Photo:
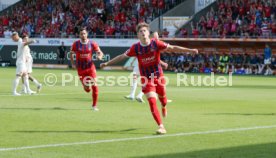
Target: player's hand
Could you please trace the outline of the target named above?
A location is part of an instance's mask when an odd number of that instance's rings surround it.
[[[165,71],[168,67],[168,65],[169,64],[166,63],[162,64],[162,65]]]
[[[33,43],[38,43],[38,40],[33,39]]]
[[[103,54],[99,54],[101,55],[97,55],[97,60],[102,60],[103,56]]]
[[[100,68],[103,68],[107,66],[107,63],[101,63],[100,66]]]
[[[194,54],[198,54],[198,49],[192,49],[192,50]]]

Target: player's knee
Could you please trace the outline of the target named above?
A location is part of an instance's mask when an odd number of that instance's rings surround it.
[[[166,95],[158,95],[159,98],[166,98]]]
[[[153,98],[151,97],[157,98],[156,93],[154,92],[149,92],[144,95],[148,98]]]

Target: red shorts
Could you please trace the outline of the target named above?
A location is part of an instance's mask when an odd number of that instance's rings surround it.
[[[165,96],[166,94],[166,81],[164,77],[165,76],[160,76],[162,77],[152,79],[144,78],[142,76],[141,80],[142,86],[142,90],[144,94],[151,92],[155,92],[159,95],[161,96]]]
[[[96,69],[92,67],[92,68],[82,70],[78,70],[78,74],[81,82],[83,85],[87,85],[89,82],[94,81],[94,80],[96,77]]]

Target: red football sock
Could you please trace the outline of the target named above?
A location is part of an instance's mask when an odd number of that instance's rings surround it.
[[[160,96],[159,99],[163,107],[165,107],[167,104],[167,97],[166,96],[162,98]]]
[[[155,120],[158,125],[162,124],[162,122],[159,112],[157,108],[156,102],[156,98],[154,97],[150,97],[149,99],[148,97],[149,106],[150,104],[150,109]]]
[[[92,86],[93,94],[92,92],[93,101],[93,105],[91,106],[95,107],[97,105],[98,97],[98,87],[96,86]]]

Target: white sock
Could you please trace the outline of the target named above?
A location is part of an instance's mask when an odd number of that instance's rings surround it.
[[[137,83],[138,85],[137,79],[133,79],[133,83],[130,95],[133,99],[134,98],[136,89],[137,89]]]
[[[29,85],[28,75],[24,76],[23,75],[24,83],[24,84],[27,90],[27,92],[30,92],[31,91]]]
[[[22,87],[22,91],[25,92],[27,91],[25,84],[23,82]]]
[[[33,79],[33,82],[37,87],[41,85],[40,84],[36,79]]]
[[[12,88],[13,93],[15,93],[20,81],[21,77],[20,76],[16,76],[16,77],[13,83],[13,90]]]
[[[142,91],[137,95],[138,98],[142,98],[144,94]]]
[[[259,68],[259,72],[257,73],[261,74],[264,68],[264,65],[261,65]]]
[[[271,68],[269,66],[268,70],[268,74],[271,75],[273,74],[273,72]]]

